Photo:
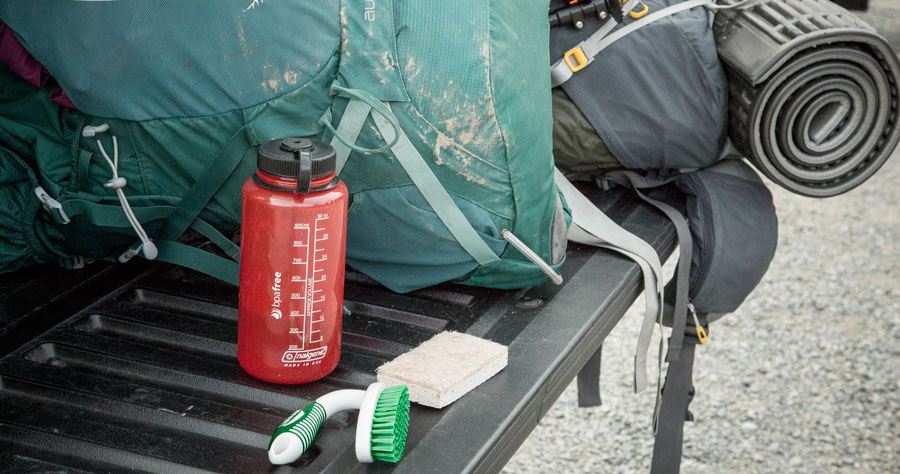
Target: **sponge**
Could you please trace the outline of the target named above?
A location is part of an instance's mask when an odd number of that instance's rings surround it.
[[[377,368],[377,380],[387,386],[406,384],[409,388],[409,400],[433,408],[442,408],[455,401],[500,371],[508,364],[508,348],[500,344],[463,333],[453,332],[441,332],[414,349]]]

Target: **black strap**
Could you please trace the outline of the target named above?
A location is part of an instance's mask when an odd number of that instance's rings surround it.
[[[599,380],[601,367],[602,349],[602,344],[590,359],[586,363],[577,375],[578,401],[579,407],[593,407],[602,405],[600,394]]]
[[[650,474],[679,474],[682,456],[683,444],[683,431],[684,423],[689,416],[688,405],[693,397],[694,391],[692,380],[692,373],[695,350],[695,343],[688,341],[680,349],[677,359],[669,364],[661,401]]]

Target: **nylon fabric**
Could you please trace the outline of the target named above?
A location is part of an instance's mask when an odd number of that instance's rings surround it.
[[[161,118],[206,116],[254,106],[302,87],[321,70],[339,47],[341,32],[338,17],[339,0],[323,0],[312,3],[258,2],[251,0],[203,0],[182,5],[164,5],[151,0],[134,0],[127,2],[56,1],[0,3],[0,18],[12,28],[28,51],[48,69],[75,105],[82,111],[102,117],[144,120]]]
[[[393,151],[405,171],[439,218],[459,243],[479,265],[487,265],[500,259],[476,232],[427,165],[406,136],[402,131],[397,135],[383,116],[375,114],[374,119],[379,129],[387,142],[391,142],[395,137],[399,139]]]
[[[672,170],[704,168],[714,163],[726,141],[728,112],[728,85],[718,57],[715,41],[707,12],[704,8],[693,8],[649,23],[601,51],[593,62],[573,76],[562,88],[587,119],[602,142],[624,168],[642,170]],[[561,58],[564,52],[581,42],[602,26],[598,18],[584,18],[584,27],[580,31],[568,26],[551,29],[551,58]],[[645,0],[651,12],[661,13],[667,7],[685,5],[678,0]],[[609,37],[643,21],[627,18]]]
[[[197,217],[223,184],[234,171],[238,165],[248,154],[255,157],[255,150],[251,150],[251,144],[246,134],[246,130],[242,127],[236,132],[232,136],[217,154],[202,174],[202,179],[198,180],[184,196],[160,234],[160,238],[168,240],[174,239],[181,235]]]

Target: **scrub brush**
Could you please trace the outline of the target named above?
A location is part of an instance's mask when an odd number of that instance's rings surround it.
[[[370,463],[377,459],[395,463],[400,459],[405,444],[409,419],[409,409],[408,388],[404,385],[386,388],[381,383],[375,382],[365,390],[340,390],[326,394],[292,414],[276,429],[268,448],[268,454],[270,462],[277,465],[291,463],[298,459],[311,445],[323,423],[328,417],[345,410],[359,409],[355,444],[357,459],[364,463]]]

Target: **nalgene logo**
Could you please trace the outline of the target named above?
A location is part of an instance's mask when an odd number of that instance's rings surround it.
[[[284,353],[282,361],[287,363],[292,362],[305,362],[318,360],[324,358],[327,352],[327,345],[320,348],[311,350],[289,350]]]
[[[280,307],[282,302],[281,295],[281,278],[282,274],[279,272],[275,272],[274,275],[273,284],[271,288],[273,292],[271,316],[275,319],[281,319],[282,315]]]
[[[375,21],[375,0],[365,0],[365,19],[370,22]]]

